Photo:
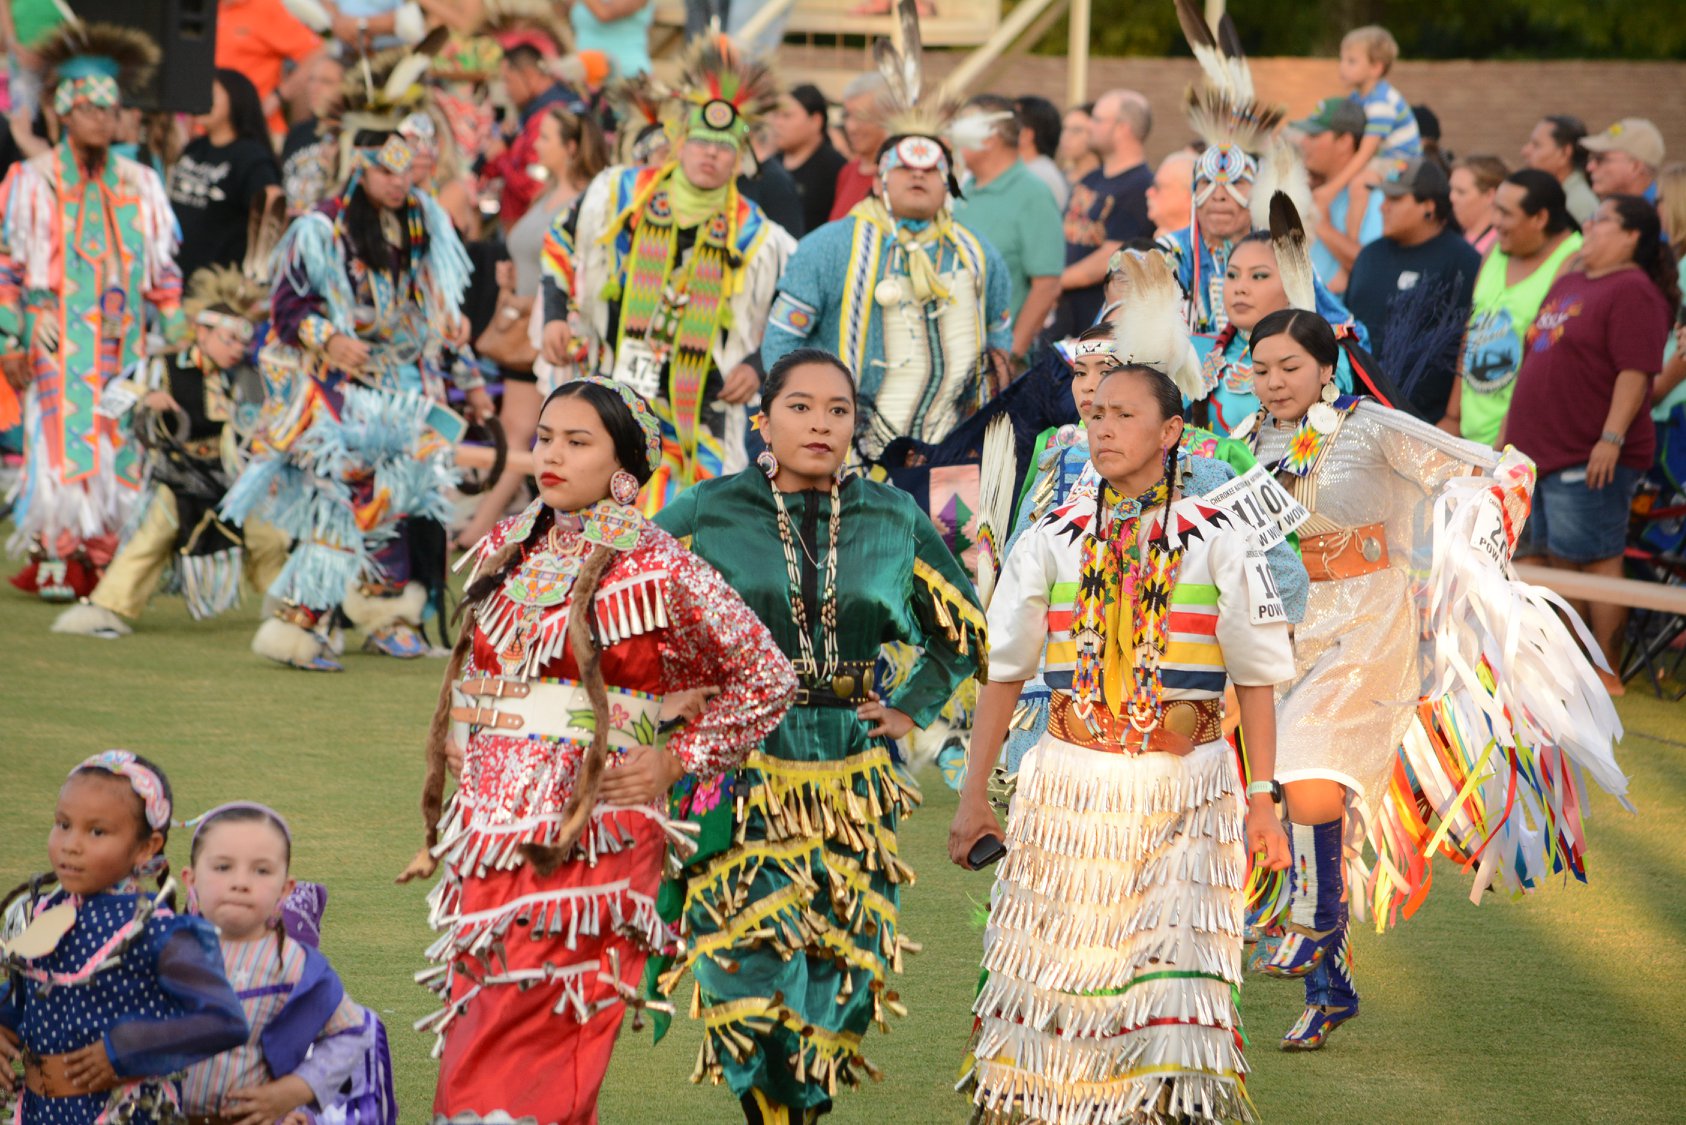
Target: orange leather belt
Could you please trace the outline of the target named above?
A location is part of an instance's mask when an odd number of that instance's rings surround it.
[[[1105,707],[1094,707],[1088,723],[1076,714],[1074,701],[1067,693],[1054,693],[1051,705],[1048,732],[1054,737],[1078,746],[1107,753],[1137,754],[1159,752],[1181,756],[1189,754],[1199,746],[1222,737],[1222,701],[1218,699],[1200,700],[1176,700],[1165,703],[1160,725],[1144,733]],[[1091,724],[1100,730],[1090,730]]]
[[[1311,581],[1332,581],[1358,577],[1386,569],[1389,559],[1384,526],[1378,523],[1302,538],[1300,545],[1302,559]]]
[[[38,1096],[49,1098],[61,1098],[101,1093],[116,1088],[116,1083],[85,1087],[72,1082],[67,1076],[66,1071],[71,1054],[59,1054],[25,1059],[25,1088]]]

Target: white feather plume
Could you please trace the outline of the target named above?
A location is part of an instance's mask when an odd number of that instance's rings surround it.
[[[1271,229],[1272,197],[1279,192],[1285,194],[1302,220],[1310,220],[1314,214],[1312,190],[1299,147],[1283,137],[1278,135],[1273,141],[1261,160],[1250,199],[1250,210],[1253,229],[1260,230]]]
[[[1252,77],[1231,18],[1226,11],[1220,18],[1215,30],[1194,0],[1176,0],[1177,13],[1183,32],[1208,84],[1222,93],[1231,104],[1240,105],[1253,101],[1255,94]]]
[[[1014,517],[1013,503],[1016,466],[1014,431],[1011,417],[1003,412],[986,427],[980,466],[978,547],[976,585],[981,605],[987,609],[1004,559],[1006,541],[1012,529]]]
[[[1116,355],[1121,363],[1150,366],[1169,376],[1187,400],[1194,401],[1206,395],[1200,362],[1189,338],[1183,311],[1183,293],[1165,255],[1157,251],[1142,253],[1127,251],[1122,256],[1122,268],[1129,282],[1115,326]]]
[[[433,60],[426,54],[416,53],[407,56],[397,63],[389,74],[383,88],[383,98],[389,104],[395,104],[402,101],[408,91],[424,78]]]
[[[331,30],[332,22],[331,16],[326,7],[318,0],[282,0],[283,5],[289,13],[311,30],[320,34],[328,34]]]

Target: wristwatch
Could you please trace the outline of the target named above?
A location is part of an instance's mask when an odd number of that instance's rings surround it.
[[[1625,435],[1610,431],[1606,431],[1601,434],[1600,439],[1601,442],[1611,444],[1619,448],[1623,446],[1625,442]]]
[[[1246,794],[1249,798],[1256,795],[1268,794],[1275,804],[1281,805],[1284,799],[1282,785],[1277,781],[1272,779],[1251,782],[1247,787]]]

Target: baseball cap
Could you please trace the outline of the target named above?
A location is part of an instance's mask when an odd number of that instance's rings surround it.
[[[1293,128],[1308,135],[1315,135],[1327,132],[1360,135],[1365,131],[1366,117],[1362,107],[1350,99],[1342,97],[1330,97],[1322,101],[1314,112],[1306,118],[1293,122]]]
[[[1409,194],[1424,199],[1440,196],[1449,196],[1450,191],[1449,178],[1439,162],[1428,158],[1418,157],[1412,159],[1389,175],[1378,187],[1385,196],[1397,197]]]
[[[1622,152],[1653,168],[1659,167],[1664,162],[1665,148],[1661,133],[1651,121],[1641,118],[1624,118],[1600,133],[1582,138],[1581,145],[1590,152]]]

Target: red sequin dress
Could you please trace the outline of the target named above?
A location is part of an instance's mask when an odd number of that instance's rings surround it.
[[[566,638],[573,582],[581,564],[598,543],[618,552],[598,584],[592,607],[604,678],[610,692],[610,770],[626,746],[654,744],[661,695],[699,687],[719,688],[701,712],[664,743],[690,772],[707,779],[737,765],[781,719],[795,688],[795,674],[761,622],[715,571],[632,510],[603,502],[579,516],[559,514],[548,528],[539,503],[497,527],[475,550],[476,571],[509,543],[522,543],[520,563],[476,611],[472,651],[465,661],[457,699],[478,719],[453,735],[465,751],[458,789],[444,809],[436,851],[444,872],[430,899],[433,925],[443,933],[427,954],[438,966],[426,975],[446,1006],[419,1026],[437,1031],[442,1064],[434,1111],[448,1121],[596,1122],[595,1104],[621,1018],[649,953],[672,943],[654,905],[670,838],[665,799],[635,808],[598,805],[575,853],[547,876],[527,861],[521,845],[552,845],[594,722]]]

